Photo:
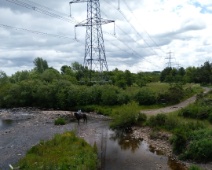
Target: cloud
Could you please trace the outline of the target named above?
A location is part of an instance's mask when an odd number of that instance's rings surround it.
[[[101,0],[101,6],[102,18],[116,20],[116,35],[114,36],[114,28],[113,24],[102,25],[104,35],[106,54],[108,65],[110,70],[116,68],[123,69],[127,69],[133,72],[162,70],[166,65],[167,52],[172,51],[175,59],[174,61],[185,67],[193,65],[197,66],[212,58],[211,47],[212,43],[211,39],[212,19],[211,21],[212,3],[210,0],[157,0],[151,1],[147,0],[139,1],[134,0],[130,1],[120,1],[120,10],[118,10],[118,1],[110,0]],[[28,9],[14,4],[7,1],[0,1],[0,24],[8,25],[14,27],[46,33],[46,35],[32,33],[22,30],[11,29],[0,26],[0,69],[10,75],[17,71],[22,69],[29,70],[34,67],[33,62],[34,58],[41,57],[48,61],[49,65],[59,70],[62,65],[71,65],[72,62],[76,61],[83,64],[84,59],[86,27],[77,27],[76,32],[76,36],[79,41],[74,40],[75,36],[74,25],[86,19],[86,3],[76,3],[71,5],[72,17],[69,22],[44,14],[32,9]],[[41,0],[32,0],[35,4],[33,5],[67,18],[70,14],[70,10],[69,1],[63,0],[59,1]],[[50,36],[49,34],[64,36],[68,38],[62,38]],[[27,2],[27,0],[21,0]]]

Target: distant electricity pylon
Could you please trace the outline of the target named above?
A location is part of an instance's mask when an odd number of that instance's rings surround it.
[[[74,0],[69,3],[70,5],[74,3],[87,2],[87,19],[79,24],[75,25],[75,29],[81,26],[86,27],[85,51],[84,62],[84,67],[88,68],[91,71],[96,71],[100,73],[101,76],[104,71],[108,71],[108,67],[106,59],[105,51],[103,34],[102,29],[102,25],[105,24],[111,23],[115,23],[115,21],[114,20],[110,20],[102,19],[101,16],[100,8],[100,4],[99,0]],[[91,79],[91,72],[90,74],[90,81]]]
[[[168,52],[167,55],[168,53],[168,57],[166,59],[168,60],[167,65],[167,67],[171,68],[172,66],[172,58],[173,60],[172,56],[172,52]]]

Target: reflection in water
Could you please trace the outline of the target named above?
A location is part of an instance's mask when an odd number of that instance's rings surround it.
[[[117,131],[119,130],[115,131],[115,133],[111,135],[110,139],[116,141],[117,139],[119,146],[120,146],[122,150],[130,150],[134,153],[138,148],[139,150],[140,145],[143,140],[139,138],[140,139],[132,138],[130,135],[130,134],[123,131]]]
[[[9,127],[13,124],[13,121],[9,119],[4,120],[0,119],[0,129],[5,129]]]
[[[113,131],[108,129],[104,131],[104,134],[102,140],[100,152],[101,156],[100,155],[101,163],[101,170],[115,170],[119,169],[124,170],[152,170],[156,169],[171,170],[186,170],[186,168],[181,164],[174,160],[163,155],[162,152],[156,151],[154,147],[149,146],[147,142],[143,141],[143,139],[136,139],[132,137],[130,133],[128,133],[121,131]]]

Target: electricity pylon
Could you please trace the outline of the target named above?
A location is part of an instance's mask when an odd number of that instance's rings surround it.
[[[171,68],[172,66],[172,61],[173,57],[172,56],[172,52],[168,52],[167,55],[168,53],[168,57],[165,59],[168,59],[167,66],[167,67]]]
[[[101,74],[105,71],[108,71],[108,67],[106,59],[105,51],[103,34],[102,29],[102,25],[110,23],[115,22],[114,20],[108,20],[101,18],[100,5],[100,4],[99,0],[74,0],[70,2],[70,5],[74,3],[88,2],[87,3],[87,19],[79,24],[75,25],[75,28],[81,26],[86,27],[85,49],[84,63],[84,67],[89,69],[90,71],[90,82],[91,80],[91,72],[94,71],[99,72],[100,77],[99,78],[103,80],[103,74]]]

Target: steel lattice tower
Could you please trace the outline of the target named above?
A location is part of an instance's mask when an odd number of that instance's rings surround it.
[[[70,6],[73,3],[87,2],[87,19],[79,24],[75,25],[75,29],[77,27],[83,26],[86,27],[85,49],[84,63],[84,67],[86,67],[90,70],[92,71],[96,71],[100,73],[103,73],[104,71],[108,71],[108,67],[106,59],[105,51],[103,34],[102,30],[102,26],[103,24],[107,24],[112,22],[116,22],[114,20],[110,20],[102,19],[101,16],[100,8],[100,4],[99,0],[74,0],[70,2]],[[91,81],[91,76],[90,79]]]

